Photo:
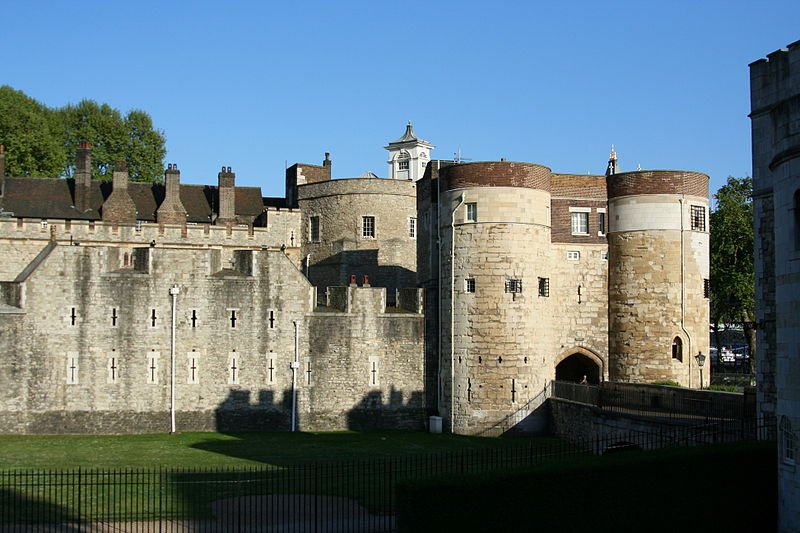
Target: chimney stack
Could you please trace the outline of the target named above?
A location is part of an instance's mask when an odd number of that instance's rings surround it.
[[[326,151],[324,155],[325,155],[325,158],[323,162],[323,168],[325,168],[327,172],[327,179],[330,180],[332,179],[332,162],[330,158],[330,152]]]
[[[237,223],[235,207],[235,175],[231,170],[231,166],[225,167],[223,166],[218,175],[218,196],[219,200],[218,215],[215,224],[220,225],[232,226]]]
[[[165,174],[165,198],[163,202],[159,207],[157,213],[157,222],[171,224],[185,224],[187,213],[180,199],[180,173],[176,164],[169,164]]]
[[[102,217],[104,221],[135,224],[137,212],[136,207],[128,192],[128,183],[129,177],[127,169],[127,165],[125,161],[115,161],[113,173],[113,186],[111,194],[102,206]]]
[[[89,209],[89,205],[91,177],[91,152],[88,141],[81,141],[76,151],[76,168],[74,178],[74,199],[73,197],[74,207],[80,212],[84,212]]]

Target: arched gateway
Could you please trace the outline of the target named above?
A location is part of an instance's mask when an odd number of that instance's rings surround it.
[[[574,348],[561,355],[557,360],[556,369],[556,380],[579,383],[583,381],[585,375],[587,384],[599,384],[603,376],[602,361],[598,356],[587,350],[579,348]]]

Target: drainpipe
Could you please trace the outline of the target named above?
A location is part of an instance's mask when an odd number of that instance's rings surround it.
[[[685,224],[684,219],[685,215],[684,210],[684,200],[682,197],[679,201],[681,211],[680,216],[681,224],[680,228],[681,270],[681,329],[686,336],[687,340],[687,351],[683,355],[684,357],[688,356],[689,364],[689,386],[691,389],[693,377],[692,358],[693,353],[691,337],[685,326],[686,298],[685,275]]]
[[[292,377],[292,403],[291,426],[291,431],[295,433],[297,426],[296,406],[297,394],[297,387],[296,378],[297,370],[299,367],[298,351],[299,343],[299,325],[297,321],[293,321],[295,335],[294,338],[294,359],[291,363]]]
[[[454,322],[455,278],[454,266],[455,248],[455,215],[457,210],[464,202],[465,198],[463,192],[459,199],[459,203],[454,207],[451,213],[451,240],[450,263],[451,276],[450,291],[450,316],[451,320],[450,329],[450,350],[451,354],[450,365],[450,383],[451,387],[450,408],[450,429],[452,434],[454,425],[454,393],[455,389],[454,368]]]
[[[441,201],[440,182],[441,178],[440,173],[440,161],[437,159],[437,193],[436,216],[437,246],[437,271],[438,317],[437,323],[438,327],[437,373],[437,410],[441,415],[441,409],[443,402],[443,384],[441,372],[442,346],[442,278],[442,253],[441,228],[440,211]]]
[[[177,297],[180,292],[179,286],[173,285],[169,290],[172,300],[171,344],[171,393],[170,404],[171,426],[171,433],[176,433],[176,327],[177,311],[176,307],[177,301]]]

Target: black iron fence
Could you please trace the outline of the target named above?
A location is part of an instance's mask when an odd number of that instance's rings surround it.
[[[137,470],[0,471],[0,531],[132,531],[254,532],[263,531],[327,532],[332,531],[390,531],[394,529],[395,484],[399,481],[448,475],[519,469],[592,453],[598,454],[629,448],[650,449],[756,439],[774,438],[774,429],[750,423],[725,421],[693,427],[667,428],[659,432],[633,432],[572,443],[553,439],[516,440],[498,447],[363,461],[317,463],[282,466],[264,465],[247,469]]]
[[[674,419],[694,420],[698,423],[727,420],[738,420],[755,417],[753,397],[742,394],[700,390],[666,386],[605,382],[598,385],[585,385],[568,382],[554,381],[552,385],[552,397],[594,405],[605,411],[625,414]]]

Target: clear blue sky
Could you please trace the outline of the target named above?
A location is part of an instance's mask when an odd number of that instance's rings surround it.
[[[351,177],[368,170],[386,176],[386,143],[402,135],[406,121],[413,120],[417,134],[436,145],[434,157],[451,158],[456,150],[472,160],[510,159],[544,164],[561,173],[603,173],[611,143],[617,147],[621,169],[688,169],[709,173],[713,192],[730,176],[751,174],[748,64],[800,38],[800,0],[763,2],[725,1],[449,2],[231,2],[107,1],[53,2],[2,0],[0,80],[52,107],[90,98],[124,110],[145,109],[167,137],[168,161],[178,163],[185,183],[215,183],[220,166],[232,166],[239,185],[260,185],[265,196],[282,196],[284,163],[320,163],[326,150],[332,153],[334,177]]]

